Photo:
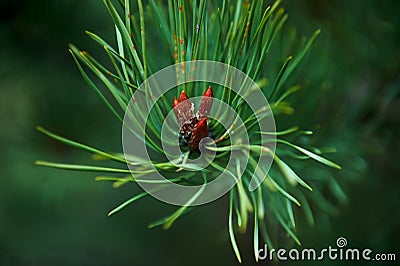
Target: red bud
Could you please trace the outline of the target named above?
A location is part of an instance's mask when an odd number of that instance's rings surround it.
[[[195,151],[199,149],[199,144],[202,138],[207,137],[209,133],[207,126],[207,118],[205,117],[198,121],[198,122],[195,126],[192,132],[192,134],[189,143],[190,149],[193,151]]]
[[[193,106],[187,94],[183,91],[182,91],[179,97],[179,99],[174,98],[174,101],[173,106],[175,114],[179,123],[180,129],[185,123],[189,122],[194,115],[193,108]]]
[[[180,131],[184,138],[189,138],[189,144],[190,150],[195,151],[199,150],[199,143],[203,138],[208,136],[209,132],[207,126],[207,122],[209,113],[212,105],[213,99],[213,93],[210,85],[203,96],[196,116],[193,115],[194,107],[185,91],[182,91],[178,99],[174,96],[173,104],[173,108],[178,121],[180,127]]]

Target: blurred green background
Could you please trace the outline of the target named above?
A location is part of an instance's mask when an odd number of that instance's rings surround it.
[[[69,42],[100,56],[99,48],[83,32],[87,29],[100,34],[109,40],[114,40],[112,24],[101,1],[86,0],[40,1],[13,0],[0,2],[0,157],[0,265],[237,265],[230,243],[227,228],[228,201],[224,198],[199,208],[176,222],[170,230],[146,229],[148,223],[170,212],[174,208],[150,198],[143,199],[110,219],[105,215],[108,211],[140,189],[128,186],[115,190],[107,183],[95,182],[91,173],[69,172],[35,166],[33,161],[40,159],[68,162],[91,162],[90,156],[49,139],[35,130],[35,125],[41,125],[61,135],[110,151],[121,151],[120,125],[86,85],[67,50]],[[319,215],[313,229],[304,224],[298,233],[305,247],[323,247],[334,245],[338,236],[345,236],[352,247],[370,248],[377,252],[395,253],[400,261],[400,148],[400,28],[400,1],[308,1],[284,1],[283,5],[289,14],[284,36],[274,46],[278,50],[287,37],[300,39],[319,27],[323,31],[300,69],[302,90],[291,98],[297,111],[293,118],[305,128],[321,127],[316,136],[320,143],[338,147],[336,158],[344,168],[340,176],[349,199],[348,204],[339,206],[340,214],[333,217]],[[245,265],[253,264],[251,234],[238,237]]]

